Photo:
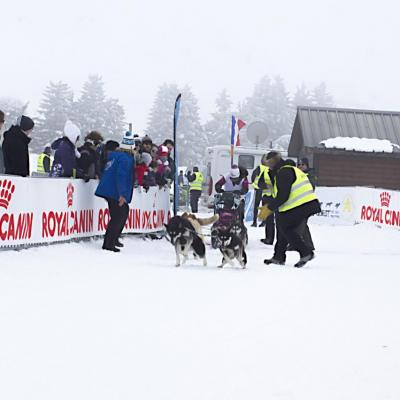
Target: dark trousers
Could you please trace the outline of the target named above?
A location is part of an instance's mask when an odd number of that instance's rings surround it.
[[[257,222],[257,216],[259,211],[258,208],[262,198],[262,194],[263,190],[261,189],[255,189],[254,209],[253,214],[253,223],[256,224]]]
[[[266,239],[272,243],[274,242],[275,236],[275,218],[274,214],[272,214],[266,219],[265,224],[265,239]]]
[[[307,219],[296,215],[292,214],[290,218],[284,215],[286,213],[277,213],[276,219],[277,225],[277,241],[274,248],[274,258],[281,261],[286,261],[286,252],[288,244],[289,244],[300,253],[300,258],[310,254],[312,249],[304,240],[300,232],[302,225],[306,223]]]
[[[112,249],[114,248],[118,238],[121,234],[129,214],[129,208],[128,204],[124,204],[120,207],[117,201],[108,197],[107,199],[110,216],[110,220],[108,225],[106,231],[103,244],[103,248]]]
[[[193,214],[198,212],[198,206],[199,200],[201,196],[202,191],[200,190],[190,190],[190,206]]]
[[[298,228],[298,233],[300,234],[304,241],[307,245],[309,247],[313,250],[315,249],[311,234],[307,223],[308,221],[308,219],[304,219],[301,223]]]

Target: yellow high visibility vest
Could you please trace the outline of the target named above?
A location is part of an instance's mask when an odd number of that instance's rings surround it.
[[[264,180],[267,186],[267,188],[262,191],[262,196],[272,196],[273,194],[273,185],[270,178],[269,173],[269,167],[265,167],[264,174]]]
[[[190,185],[190,190],[197,190],[201,191],[202,189],[202,184],[204,180],[204,179],[203,175],[199,172],[194,172],[196,179],[192,182],[190,182],[189,187]]]
[[[284,166],[281,168],[293,168],[296,176],[296,180],[292,185],[289,197],[287,201],[279,207],[279,212],[285,212],[300,206],[313,200],[317,200],[313,187],[308,179],[306,174],[296,167],[290,166]],[[276,197],[277,195],[277,186],[275,181],[274,185],[274,189],[273,196]]]
[[[46,153],[41,153],[38,158],[37,163],[37,172],[40,173],[44,174],[47,173],[44,168],[44,160],[47,156],[50,159],[49,155],[45,154]],[[50,161],[50,170],[51,168],[51,159]]]
[[[259,189],[259,188],[258,184],[260,179],[262,175],[267,168],[268,171],[268,167],[263,165],[264,164],[260,164],[259,166],[260,170],[259,174],[257,175],[255,179],[252,183],[252,184],[255,189]]]

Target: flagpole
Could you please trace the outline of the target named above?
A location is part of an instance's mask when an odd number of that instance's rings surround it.
[[[173,209],[173,213],[175,217],[177,215],[179,200],[179,193],[178,170],[178,164],[179,166],[178,157],[178,151],[177,136],[176,134],[177,130],[177,126],[179,119],[180,106],[181,98],[181,94],[179,94],[176,99],[175,104],[174,110],[173,129],[174,151],[174,165],[175,169],[174,178],[174,186]]]
[[[233,164],[234,148],[235,132],[236,120],[234,115],[232,115],[231,126],[231,162],[231,167]]]

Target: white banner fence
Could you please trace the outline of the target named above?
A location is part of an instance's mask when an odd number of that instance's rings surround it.
[[[321,203],[322,212],[319,215],[312,217],[311,221],[324,223],[345,224],[355,224],[362,223],[374,225],[383,228],[400,229],[400,192],[391,190],[362,187],[316,187],[316,193]]]
[[[64,241],[77,238],[86,238],[104,234],[110,217],[106,201],[93,195],[99,182],[93,181],[86,183],[82,180],[53,178],[25,178],[0,175],[0,248],[9,247],[15,247]],[[170,207],[169,190],[152,187],[147,193],[139,188],[135,189],[130,207],[129,216],[123,232],[127,233],[150,233],[162,231],[170,216]]]
[[[93,195],[99,182],[93,181],[86,183],[81,180],[53,178],[25,178],[0,175],[0,248],[15,247],[66,241],[71,239],[92,237],[104,234],[109,220],[109,213],[106,201]],[[375,225],[383,228],[400,229],[400,191],[360,187],[317,187],[316,192],[321,204],[322,212],[311,219],[313,223],[334,224],[354,224],[363,223]],[[124,229],[124,233],[152,233],[162,231],[171,216],[170,209],[170,190],[153,187],[147,193],[139,188],[135,189],[128,219]]]

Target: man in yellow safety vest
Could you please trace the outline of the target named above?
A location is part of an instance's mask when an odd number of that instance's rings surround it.
[[[187,177],[189,182],[190,198],[190,204],[192,212],[193,213],[197,213],[198,211],[198,203],[201,196],[202,190],[202,186],[204,179],[203,175],[199,170],[197,166],[193,167],[193,173],[188,172]]]
[[[267,156],[266,154],[262,157],[260,165],[255,168],[253,172],[251,177],[252,185],[254,189],[254,203],[253,220],[253,224],[250,226],[257,227],[257,220],[258,208],[261,200],[263,196],[263,189],[260,188],[260,180],[263,180],[266,175],[268,175],[269,168],[267,164]]]
[[[276,174],[274,178],[273,194],[273,198],[269,204],[262,207],[259,215],[260,219],[265,219],[274,212],[276,212],[277,228],[277,241],[274,250],[274,254],[272,258],[263,260],[265,264],[276,264],[283,265],[286,260],[286,254],[288,243],[300,253],[300,259],[295,265],[295,267],[302,267],[315,256],[313,250],[307,245],[299,232],[299,226],[312,215],[319,213],[321,211],[319,202],[311,184],[306,174],[299,169],[283,160],[279,154],[269,160],[269,166]]]
[[[269,204],[273,198],[273,183],[272,183],[275,172],[269,168],[268,164],[270,159],[280,154],[280,153],[276,151],[272,151],[263,156],[263,160],[266,168],[258,183],[260,188],[262,191],[262,203],[264,206]],[[275,223],[274,212],[263,221],[265,228],[265,238],[260,240],[261,242],[268,245],[272,245],[274,243],[275,235]]]
[[[39,156],[37,160],[37,171],[39,174],[48,175],[51,169],[51,157],[50,159],[51,153],[51,148],[50,146],[46,146],[44,150]]]

